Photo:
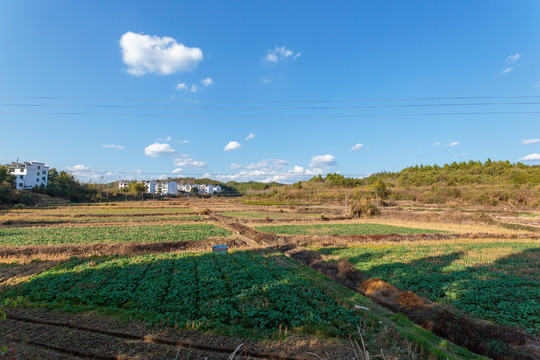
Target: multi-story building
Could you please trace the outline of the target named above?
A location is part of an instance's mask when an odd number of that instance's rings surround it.
[[[170,182],[157,182],[156,185],[156,194],[163,195],[174,195],[178,194],[178,185],[176,182],[172,181]]]
[[[48,183],[48,175],[49,167],[43,163],[39,162],[13,162],[8,165],[9,172],[16,177],[15,184],[15,188],[19,190],[26,189],[31,189],[42,185],[46,186]]]
[[[121,180],[123,181],[119,181],[119,189],[121,189],[128,188],[128,190],[130,186],[130,182],[129,181]]]
[[[156,182],[152,180],[148,181],[146,181],[144,182],[146,186],[146,192],[148,193],[155,194],[156,192]]]

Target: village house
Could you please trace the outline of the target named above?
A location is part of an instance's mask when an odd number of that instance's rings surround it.
[[[41,186],[41,185],[46,186],[48,183],[48,175],[49,167],[43,163],[39,162],[13,162],[10,164],[8,164],[8,172],[16,177],[15,183],[15,187],[17,190],[30,189]]]

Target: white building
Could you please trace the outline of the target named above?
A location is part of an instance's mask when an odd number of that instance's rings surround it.
[[[196,184],[181,184],[180,187],[180,191],[189,193],[193,189],[197,189],[198,187],[198,185]]]
[[[48,175],[49,167],[43,163],[39,162],[14,162],[8,165],[9,173],[16,177],[15,184],[15,188],[19,190],[24,189],[31,189],[42,185],[46,186],[48,183]]]
[[[128,188],[128,190],[130,186],[130,182],[128,181],[123,180],[119,182],[119,189]]]
[[[157,182],[156,185],[156,194],[165,195],[174,195],[178,194],[178,185],[176,182],[172,181],[170,182]]]
[[[148,193],[155,194],[156,192],[156,182],[152,180],[150,181],[146,181],[144,182],[146,187],[146,192]]]

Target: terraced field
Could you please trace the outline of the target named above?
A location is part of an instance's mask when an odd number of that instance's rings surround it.
[[[139,242],[143,243],[156,242],[199,241],[214,237],[226,237],[232,234],[229,230],[210,224],[184,224],[180,225],[154,225],[120,226],[76,227],[34,228],[0,228],[0,246],[39,245],[78,244],[101,243],[116,243]]]
[[[540,329],[540,244],[539,240],[519,241],[508,241],[479,243],[475,241],[452,243],[433,243],[422,245],[367,245],[359,247],[339,248],[322,248],[317,251],[331,259],[347,259],[351,262],[369,278],[378,277],[401,289],[410,290],[431,300],[457,308],[471,315],[500,324],[521,327],[537,337]]]
[[[230,212],[221,212],[220,215],[231,217],[249,218],[262,219],[268,218],[273,219],[296,218],[315,218],[320,217],[320,215],[306,214],[282,213],[267,213],[259,212],[237,211],[232,211]]]
[[[260,226],[256,227],[257,230],[269,233],[273,233],[281,235],[359,235],[382,234],[409,234],[432,233],[444,233],[447,231],[424,229],[411,228],[379,224],[361,223],[356,223],[352,224],[325,224],[303,225],[288,225]]]

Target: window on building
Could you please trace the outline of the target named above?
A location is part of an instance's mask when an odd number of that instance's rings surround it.
[[[44,171],[41,173],[44,175],[47,173]]]
[[[23,187],[23,183],[19,183],[19,187]]]
[[[40,169],[40,166],[38,166],[38,169]]]
[[[19,175],[19,178],[22,179],[23,179],[23,175]]]
[[[42,181],[45,181],[45,177],[42,177]]]

